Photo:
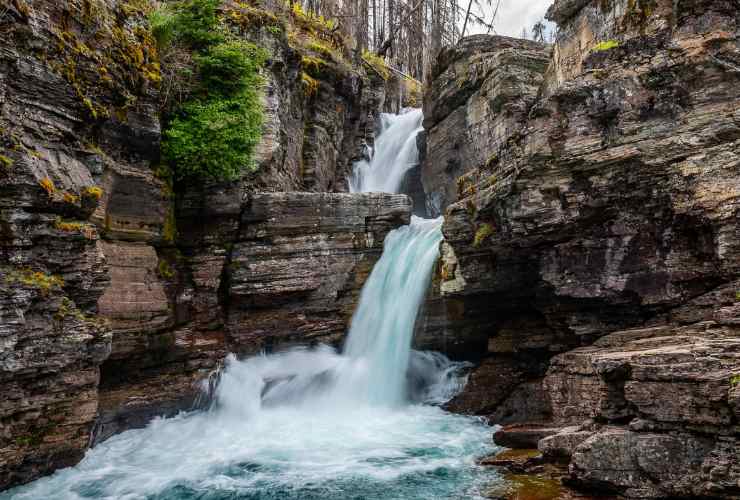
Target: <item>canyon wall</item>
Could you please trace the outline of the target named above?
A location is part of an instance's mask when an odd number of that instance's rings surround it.
[[[259,19],[290,23],[236,2],[224,2],[219,14],[235,35],[266,48],[270,55],[264,74],[265,131],[257,152],[257,172],[234,182],[174,183],[160,163],[160,107],[171,88],[165,80],[168,61],[161,61],[147,22],[148,2],[105,0],[63,2],[14,0],[0,7],[0,391],[0,490],[76,463],[90,445],[124,429],[145,425],[154,415],[168,415],[194,406],[203,382],[220,364],[227,351],[245,354],[292,342],[335,342],[345,329],[360,290],[381,250],[386,232],[409,221],[411,206],[406,196],[327,194],[346,190],[346,174],[372,138],[378,111],[395,104],[384,102],[388,83],[367,64],[328,64],[309,92],[301,79],[303,51],[289,42],[285,28],[272,30]]]
[[[563,431],[538,442],[547,457],[570,464],[568,481],[582,488],[639,498],[736,497],[740,493],[738,384],[740,372],[740,170],[740,12],[736,3],[718,0],[594,1],[557,0],[547,15],[560,25],[559,37],[553,47],[495,37],[471,37],[441,55],[426,103],[428,131],[424,184],[429,205],[445,213],[443,253],[417,342],[480,362],[466,390],[449,405],[454,410],[486,415],[496,424],[519,424],[519,433],[541,437]],[[474,123],[497,124],[488,142],[472,141]],[[480,67],[481,53],[500,64],[487,78],[467,69]],[[430,158],[450,158],[445,167]],[[501,436],[517,434],[517,427],[510,427]],[[540,61],[552,51],[548,67]]]

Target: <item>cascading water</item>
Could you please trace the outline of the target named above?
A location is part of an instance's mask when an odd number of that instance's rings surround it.
[[[486,485],[494,479],[494,473],[476,465],[475,458],[491,452],[490,428],[474,418],[448,414],[437,405],[450,399],[464,385],[463,365],[451,362],[441,354],[411,351],[410,345],[416,316],[427,289],[441,238],[441,220],[413,219],[410,225],[391,232],[385,241],[384,252],[365,284],[343,353],[324,345],[312,350],[303,348],[241,360],[228,357],[209,411],[183,413],[174,418],[154,420],[147,428],[118,434],[90,451],[81,463],[23,487],[0,494],[0,499],[133,499],[162,500],[206,499],[379,500],[481,498]],[[381,145],[394,128],[387,127],[377,142]],[[367,171],[366,179],[376,178],[376,171]]]
[[[370,160],[362,160],[356,163],[349,181],[351,192],[375,192],[398,193],[407,171],[419,162],[419,155],[416,141],[418,135],[423,129],[422,125],[423,115],[421,109],[409,109],[398,115],[388,114],[381,114],[381,122],[379,135],[375,142],[375,147],[369,152]]]

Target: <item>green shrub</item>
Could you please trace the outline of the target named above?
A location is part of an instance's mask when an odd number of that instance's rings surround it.
[[[267,59],[266,51],[248,42],[227,40],[226,31],[220,23],[217,12],[222,0],[181,0],[161,9],[150,16],[153,32],[159,44],[165,47],[174,42],[194,52],[194,61],[197,67],[199,86],[192,91],[193,98],[173,112],[163,134],[162,154],[172,168],[175,179],[181,180],[191,178],[228,180],[237,179],[243,170],[254,169],[253,152],[261,138],[263,114],[260,86],[262,82],[259,71]]]
[[[151,32],[157,42],[157,45],[160,52],[171,44],[175,37],[175,29],[177,17],[174,11],[165,4],[162,8],[155,10],[148,16]]]
[[[190,44],[194,48],[203,48],[224,40],[224,36],[220,29],[217,11],[223,0],[185,0],[177,5],[177,12],[174,21],[173,33],[175,38]]]
[[[229,99],[219,98],[185,104],[166,132],[163,147],[164,154],[175,167],[175,174],[178,179],[197,177],[228,180],[237,178],[243,169],[253,170],[253,152],[261,137],[263,117],[260,95],[257,91],[250,89],[236,97]]]
[[[220,28],[217,11],[223,0],[184,0],[170,5],[166,4],[149,14],[149,20],[151,31],[156,40],[160,51],[175,41],[183,42],[195,49],[202,49],[224,40],[224,35]]]
[[[264,50],[250,43],[237,41],[218,44],[212,47],[203,55],[196,56],[196,61],[199,66],[203,88],[207,93],[225,96],[240,94],[248,88],[253,87],[259,84],[259,69],[265,62],[267,55]]]

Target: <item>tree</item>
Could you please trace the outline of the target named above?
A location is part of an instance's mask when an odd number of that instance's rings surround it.
[[[546,27],[543,21],[539,20],[533,27],[533,31],[532,32],[534,41],[543,42],[545,41],[545,33]]]
[[[442,47],[453,45],[475,27],[481,27],[489,32],[493,31],[493,21],[502,0],[414,0],[288,0],[297,4],[310,15],[322,16],[333,21],[344,36],[354,40],[356,53],[361,55],[366,50],[373,52],[390,66],[418,80],[423,81],[437,54]],[[489,8],[485,17],[479,13],[483,5],[491,5],[496,1],[492,16]]]

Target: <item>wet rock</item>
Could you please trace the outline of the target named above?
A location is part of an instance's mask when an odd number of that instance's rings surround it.
[[[345,334],[362,287],[382,251],[383,242],[388,231],[410,222],[411,204],[406,195],[276,193],[253,195],[242,217],[242,228],[236,235],[228,267],[228,310],[226,324],[230,344],[236,352],[250,353],[289,342],[308,343],[337,341]]]
[[[498,467],[503,468],[507,470],[511,473],[523,473],[530,472],[533,468],[542,464],[542,454],[536,449],[516,449],[512,450],[505,450],[491,457],[488,457],[480,461],[480,465]]]
[[[561,428],[530,423],[528,424],[517,424],[505,426],[495,432],[493,438],[494,441],[497,445],[516,449],[536,449],[540,441],[559,432]]]
[[[144,66],[152,62],[153,48],[135,36],[135,25],[143,19],[138,12],[119,12],[117,2],[103,4],[104,26],[91,27],[79,5],[48,1],[4,4],[0,24],[0,266],[0,386],[4,396],[0,409],[0,490],[76,463],[87,449],[98,409],[100,366],[111,352],[112,328],[99,313],[98,302],[113,281],[105,254],[110,236],[145,243],[157,238],[161,224],[157,219],[164,207],[159,184],[150,171],[149,162],[158,156],[159,134],[156,86],[145,77]],[[130,41],[132,50],[142,50],[140,61],[118,57],[121,39]],[[130,203],[143,210],[133,217]],[[106,82],[98,67],[105,66]],[[120,222],[129,215],[128,228]]]
[[[569,426],[561,429],[556,433],[541,439],[538,443],[538,448],[549,462],[569,462],[577,446],[589,438],[594,434],[594,430],[590,430],[579,426]]]

